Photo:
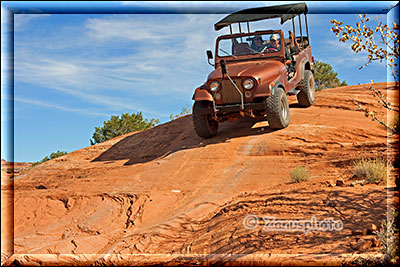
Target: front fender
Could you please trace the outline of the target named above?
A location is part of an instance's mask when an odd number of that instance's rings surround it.
[[[198,89],[197,87],[193,95],[192,100],[198,101],[202,101],[206,100],[209,101],[213,101],[212,95],[205,89],[203,89],[199,87]]]
[[[305,76],[304,77],[305,73],[305,70],[309,68],[306,68],[306,64],[310,65],[308,64],[310,64],[307,58],[305,59],[301,62],[302,80],[304,80]]]
[[[277,80],[273,86],[272,85],[271,91],[271,95],[274,95],[276,90],[278,87],[282,87],[284,90],[284,87],[282,83],[278,80],[278,82]]]

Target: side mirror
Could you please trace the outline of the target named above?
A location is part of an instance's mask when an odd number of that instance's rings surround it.
[[[213,59],[213,54],[211,50],[207,50],[206,52],[208,60],[209,59]]]
[[[206,52],[208,60],[208,64],[211,64],[209,65],[214,66],[214,64],[210,63],[210,59],[213,59],[213,55],[211,50],[207,50]]]

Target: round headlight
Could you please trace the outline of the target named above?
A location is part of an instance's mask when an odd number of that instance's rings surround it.
[[[253,88],[254,86],[254,81],[250,78],[248,78],[244,80],[243,83],[243,88],[247,90],[249,90]]]
[[[210,89],[213,93],[214,92],[218,89],[219,85],[219,82],[218,81],[214,81],[210,83]]]

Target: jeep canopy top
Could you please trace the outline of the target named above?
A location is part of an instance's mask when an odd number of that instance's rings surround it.
[[[306,14],[308,10],[306,3],[300,3],[296,4],[289,4],[276,6],[253,8],[238,11],[227,16],[218,22],[214,26],[215,30],[217,31],[221,29],[234,23],[246,22],[262,20],[264,19],[281,18],[281,25],[288,20],[294,18],[295,16],[303,13]]]

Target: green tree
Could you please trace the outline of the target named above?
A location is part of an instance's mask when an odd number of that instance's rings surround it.
[[[341,86],[345,86],[348,84],[344,81],[341,82],[337,76],[338,74],[334,71],[332,66],[327,63],[320,61],[315,61],[314,66],[313,66],[315,71],[314,76],[316,88],[316,90],[321,90],[327,88],[332,88]]]
[[[64,151],[57,150],[59,151],[51,153],[49,156],[46,156],[41,160],[33,163],[32,166],[36,166],[37,165],[45,162],[52,159],[68,154],[68,152]]]
[[[90,141],[91,145],[97,144],[121,135],[135,131],[139,131],[154,127],[155,125],[160,123],[159,119],[154,119],[154,118],[149,121],[143,118],[142,112],[138,112],[137,114],[132,113],[131,115],[128,113],[124,113],[120,116],[113,115],[109,120],[104,122],[103,127],[95,127],[95,131]]]

